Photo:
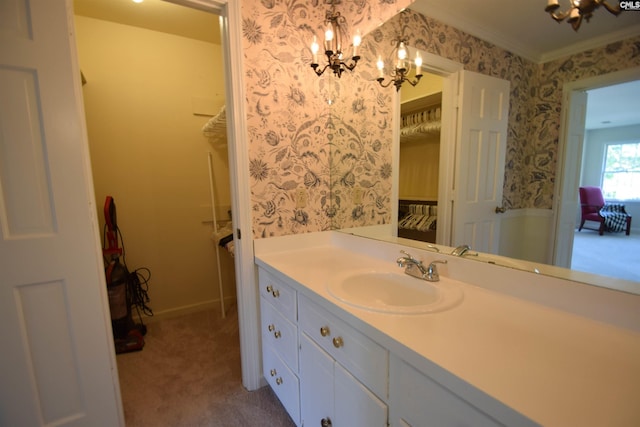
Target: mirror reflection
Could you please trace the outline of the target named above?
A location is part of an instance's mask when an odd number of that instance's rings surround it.
[[[558,267],[552,264],[571,266],[571,257],[558,261],[551,248],[561,245],[569,254],[584,251],[573,239],[575,222],[579,211],[576,182],[575,195],[567,197],[560,184],[554,184],[554,179],[559,181],[563,177],[562,150],[548,133],[550,126],[556,125],[559,129],[562,85],[577,77],[589,75],[587,62],[578,54],[570,64],[550,64],[554,71],[548,71],[551,82],[536,88],[532,76],[539,65],[519,63],[520,70],[509,69],[513,62],[483,62],[495,47],[487,47],[487,52],[481,52],[485,47],[481,41],[467,35],[463,44],[469,57],[462,58],[458,55],[455,60],[467,60],[463,68],[481,71],[489,64],[506,79],[511,79],[509,137],[505,170],[499,171],[505,175],[504,215],[501,220],[501,233],[499,249],[493,253],[469,251],[466,256],[475,256],[479,261],[490,262],[498,265],[569,278],[591,284],[616,288],[635,293],[640,292],[640,272],[631,271],[631,275],[621,279],[603,268],[594,274]],[[410,136],[408,132],[398,131],[397,150],[400,166],[396,176],[398,189],[397,221],[391,228],[370,227],[346,230],[370,237],[399,240],[408,245],[427,248],[435,243],[440,251],[451,251],[459,243],[452,239],[453,230],[441,231],[439,222],[447,223],[449,212],[443,217],[443,206],[435,207],[443,196],[437,189],[442,186],[442,176],[451,167],[448,162],[443,166],[441,141],[435,130],[432,135]],[[437,114],[437,104],[442,101],[442,89],[427,87],[430,80],[437,87],[439,76],[426,75],[416,88],[401,87],[401,107],[395,125],[419,123],[426,116],[426,121]],[[565,227],[562,233],[555,233],[554,210],[565,202],[565,215],[572,219],[571,229]],[[460,31],[448,27],[442,29],[441,39],[462,38]],[[421,16],[407,21],[418,28],[414,32],[420,32],[422,23],[430,20]],[[610,73],[625,68],[625,63],[609,63]],[[531,152],[524,151],[533,141],[542,145]],[[638,209],[637,203],[627,203],[627,211]],[[569,148],[565,157],[575,156],[576,148]],[[552,143],[544,145],[539,140],[551,138]],[[633,244],[633,230],[625,243]],[[559,235],[565,240],[560,244],[553,241]],[[553,201],[554,194],[563,195],[562,200]],[[573,70],[561,70],[562,66],[577,67]],[[433,48],[427,47],[424,54],[429,55]],[[443,50],[435,49],[444,56],[450,56]],[[415,90],[425,90],[423,94],[411,93]],[[606,246],[601,239],[595,246]],[[608,70],[604,67],[600,72],[606,74]],[[571,165],[573,171],[581,165]],[[600,258],[600,266],[607,257]],[[585,235],[593,231],[582,230]],[[577,152],[582,156],[582,146]],[[603,86],[604,82],[592,84]],[[419,45],[415,39],[409,41]]]

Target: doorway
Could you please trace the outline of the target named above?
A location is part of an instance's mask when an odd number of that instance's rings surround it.
[[[563,100],[563,116],[565,120],[562,125],[558,148],[559,156],[557,175],[556,190],[557,197],[554,201],[555,211],[555,231],[553,239],[553,265],[570,268],[572,262],[574,235],[577,215],[576,210],[579,205],[577,198],[578,188],[582,183],[584,149],[583,145],[586,125],[584,123],[589,102],[586,95],[589,91],[617,85],[629,82],[636,81],[640,69],[636,68],[621,71],[573,82],[567,83],[563,89],[567,95]]]
[[[209,41],[84,15],[76,15],[79,58],[86,81],[83,91],[97,205],[101,208],[107,195],[113,196],[118,209],[118,221],[124,240],[127,260],[131,269],[141,266],[149,268],[152,274],[150,289],[156,316],[169,316],[214,305],[219,298],[215,246],[212,240],[212,193],[216,196],[215,213],[221,224],[229,222],[231,209],[227,146],[218,140],[211,142],[201,131],[211,116],[216,116],[225,104],[225,89],[223,84],[222,47]],[[221,265],[226,281],[222,294],[227,297],[227,305],[234,302],[233,259],[221,256]],[[214,28],[217,17],[206,12],[192,11],[205,16]],[[180,6],[160,2],[163,8],[186,9]]]

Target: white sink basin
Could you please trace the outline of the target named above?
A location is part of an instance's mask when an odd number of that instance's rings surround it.
[[[353,306],[373,311],[397,314],[418,314],[431,313],[448,309],[454,306],[462,300],[462,293],[459,286],[444,278],[437,282],[430,282],[406,275],[402,272],[379,271],[373,270],[360,270],[332,277],[327,287],[330,294],[339,300]]]

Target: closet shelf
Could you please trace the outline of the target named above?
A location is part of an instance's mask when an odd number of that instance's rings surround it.
[[[226,111],[224,105],[219,113],[209,119],[202,129],[203,134],[208,138],[211,143],[215,143],[226,142]]]

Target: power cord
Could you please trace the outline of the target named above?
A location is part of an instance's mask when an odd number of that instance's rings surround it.
[[[146,333],[146,326],[143,324],[141,310],[146,316],[153,317],[153,310],[146,304],[150,302],[148,294],[149,282],[151,277],[151,273],[149,269],[145,267],[137,269],[130,273],[126,263],[126,252],[123,237],[118,226],[115,224],[116,245],[119,243],[122,250],[121,260],[124,267],[128,274],[126,286],[126,299],[130,309],[135,308],[140,324],[136,326],[144,336]],[[107,228],[107,224],[105,224],[103,230],[103,250],[105,249]]]

